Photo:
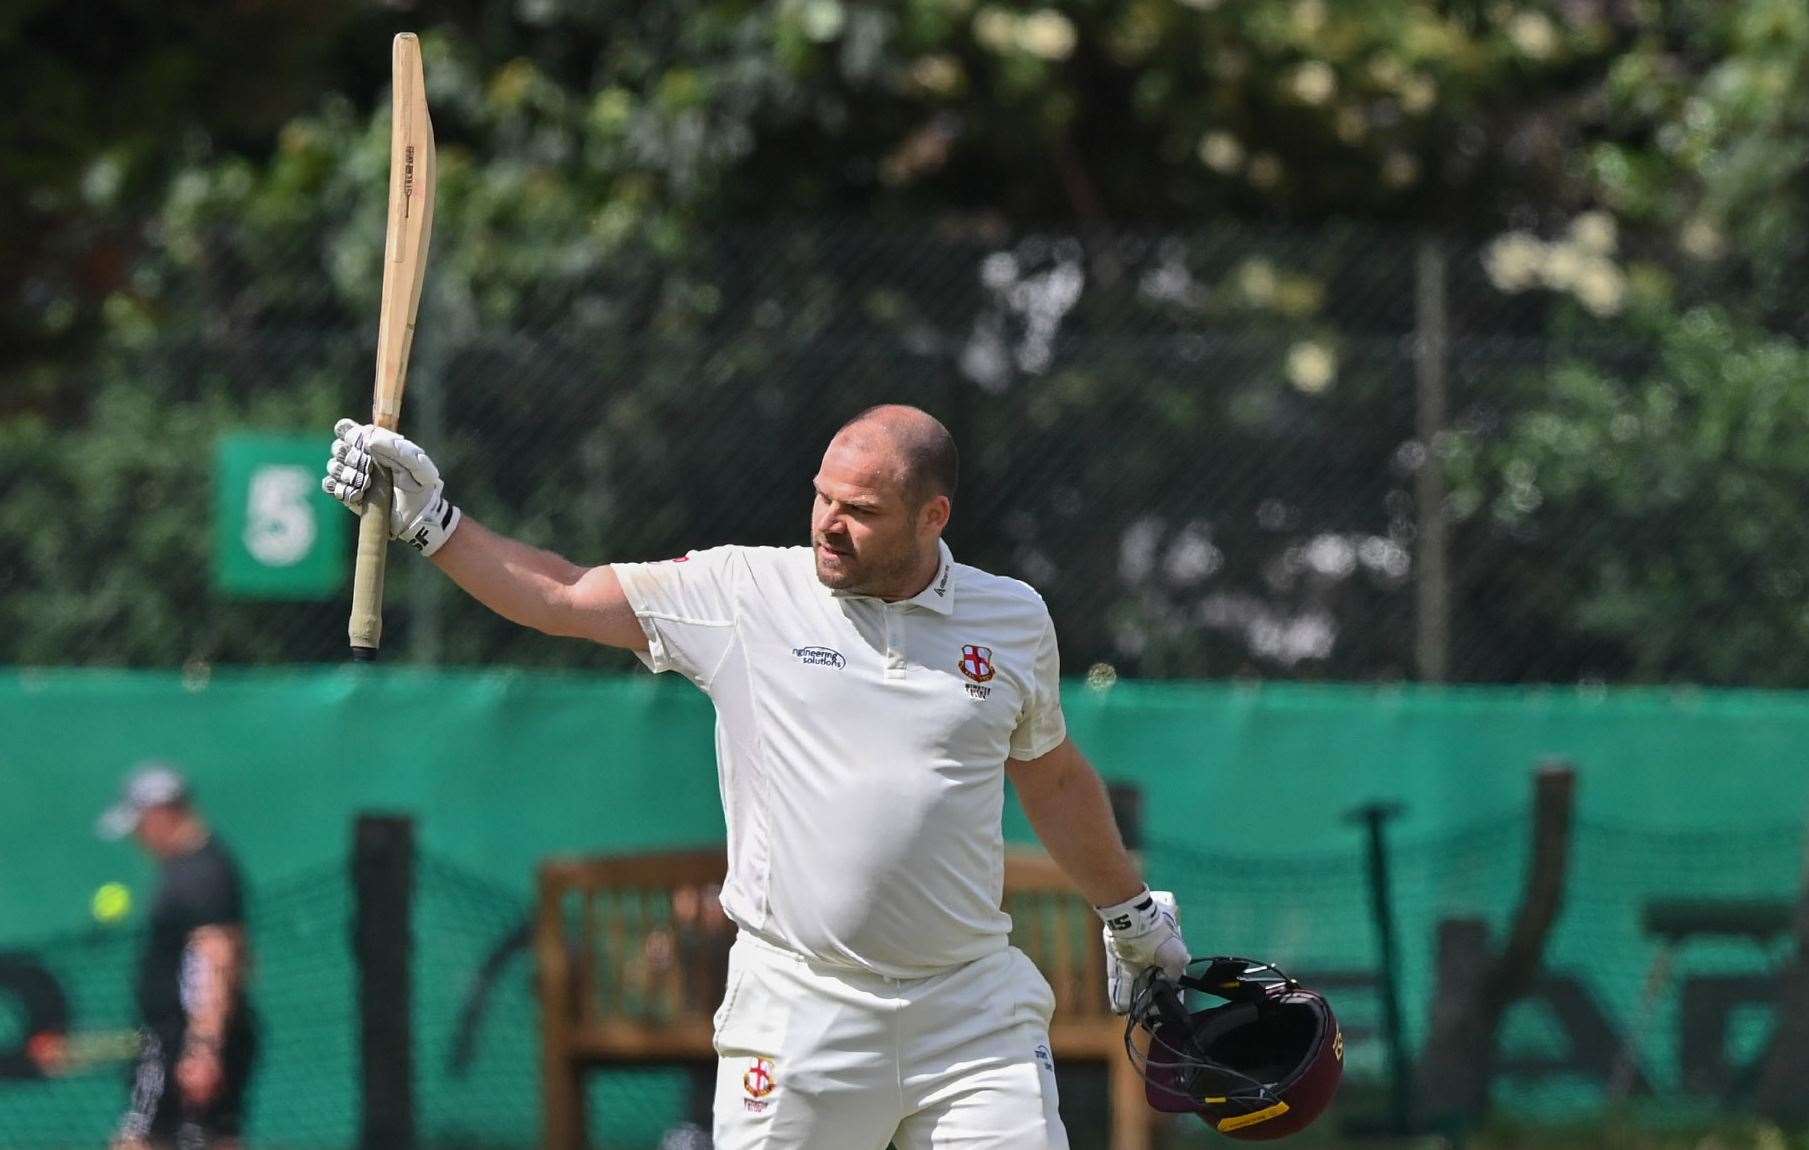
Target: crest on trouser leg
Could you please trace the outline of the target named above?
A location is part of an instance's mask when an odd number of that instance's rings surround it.
[[[764,1112],[771,1104],[771,1097],[778,1085],[775,1060],[764,1056],[758,1056],[752,1059],[742,1078],[744,1093],[743,1104],[749,1112],[758,1113]]]

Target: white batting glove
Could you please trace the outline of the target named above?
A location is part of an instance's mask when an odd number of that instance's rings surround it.
[[[458,527],[463,513],[444,497],[444,484],[436,466],[420,446],[390,430],[342,418],[335,426],[335,438],[321,488],[352,511],[361,512],[371,484],[373,462],[388,469],[393,483],[390,524],[391,536],[405,541],[425,555],[432,555]]]
[[[1136,978],[1148,967],[1158,967],[1169,979],[1179,979],[1192,958],[1178,928],[1176,902],[1172,893],[1146,889],[1123,903],[1095,909],[1104,922],[1107,991],[1113,1013],[1129,1013]]]

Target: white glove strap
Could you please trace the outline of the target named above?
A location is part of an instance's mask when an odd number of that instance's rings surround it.
[[[1116,935],[1139,936],[1154,928],[1161,916],[1161,910],[1147,885],[1142,891],[1125,901],[1111,906],[1095,908],[1108,930]]]
[[[458,527],[462,519],[462,511],[445,498],[443,493],[438,493],[425,511],[410,524],[398,538],[426,556],[431,556],[439,549]]]

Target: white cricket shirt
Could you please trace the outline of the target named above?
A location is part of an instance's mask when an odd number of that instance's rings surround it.
[[[722,897],[724,910],[740,928],[813,959],[905,979],[937,973],[1005,947],[1011,919],[1002,910],[1004,761],[1041,757],[1065,739],[1054,628],[1043,600],[1026,584],[955,563],[944,544],[938,574],[918,597],[894,603],[831,591],[817,580],[810,548],[720,547],[662,563],[613,565],[650,644],[641,660],[655,672],[679,670],[711,696],[717,715],[715,742],[728,837],[729,872]]]

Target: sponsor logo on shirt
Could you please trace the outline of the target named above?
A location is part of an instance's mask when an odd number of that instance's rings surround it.
[[[1051,1050],[1047,1044],[1038,1044],[1034,1050],[1034,1056],[1046,1069],[1054,1070]]]
[[[962,656],[958,663],[959,670],[969,679],[976,683],[984,683],[994,678],[995,670],[992,660],[991,648],[969,644],[961,646]]]
[[[838,670],[845,667],[845,658],[835,650],[818,646],[805,646],[792,649],[792,653],[802,664],[810,666],[827,666]]]

